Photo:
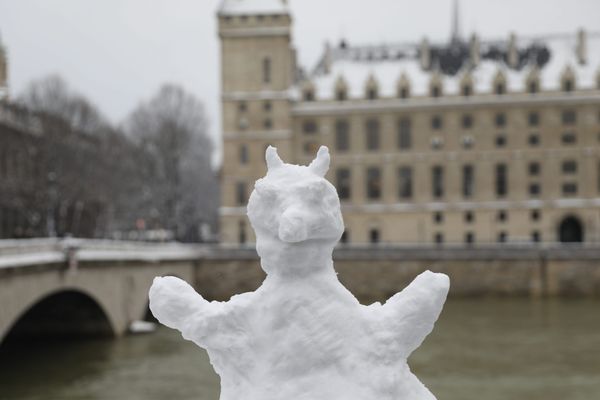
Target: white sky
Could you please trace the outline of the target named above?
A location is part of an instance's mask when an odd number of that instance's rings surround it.
[[[18,93],[33,79],[56,73],[64,77],[74,89],[84,94],[117,124],[142,100],[151,97],[163,82],[180,83],[205,103],[211,124],[211,134],[220,144],[219,113],[219,57],[215,13],[221,0],[0,0],[0,30],[10,58],[10,85],[13,93]],[[294,39],[302,65],[312,67],[322,50],[325,39],[337,43],[342,36],[352,43],[373,43],[420,40],[425,34],[436,41],[449,37],[451,18],[451,0],[288,0],[291,4],[294,20]],[[512,30],[523,35],[540,34],[552,32],[573,32],[579,27],[600,32],[600,0],[461,0],[462,32],[467,34],[475,30],[483,37],[504,38]]]

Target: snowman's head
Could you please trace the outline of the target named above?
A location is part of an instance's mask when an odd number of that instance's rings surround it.
[[[266,151],[266,161],[268,169],[266,176],[256,181],[255,188],[250,197],[248,207],[248,216],[257,236],[257,251],[262,258],[287,252],[295,253],[297,249],[310,247],[332,249],[341,237],[344,229],[339,200],[335,187],[324,178],[329,168],[330,158],[328,148],[323,145],[319,150],[315,159],[307,166],[302,166],[287,164],[282,161],[274,147],[269,146]]]

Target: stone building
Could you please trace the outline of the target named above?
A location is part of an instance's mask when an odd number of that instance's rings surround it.
[[[512,33],[502,40],[487,40],[474,34],[466,39],[460,35],[456,18],[450,39],[440,44],[427,40],[389,45],[356,45],[343,41],[335,46],[326,46],[318,64],[307,73],[297,66],[292,39],[292,15],[284,0],[224,0],[218,13],[222,69],[222,117],[224,156],[222,175],[221,240],[224,244],[253,242],[253,234],[245,215],[245,206],[255,180],[265,174],[264,151],[268,144],[276,146],[285,162],[307,164],[321,144],[328,145],[333,156],[328,178],[338,189],[347,230],[342,240],[351,244],[466,244],[568,242],[600,243],[600,34],[580,30],[571,34],[550,34],[538,37],[522,37]]]

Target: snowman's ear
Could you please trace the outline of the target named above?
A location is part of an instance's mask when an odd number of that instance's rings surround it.
[[[316,158],[312,161],[309,167],[315,174],[321,177],[325,176],[329,169],[330,161],[329,149],[325,146],[321,146],[318,151]]]
[[[265,153],[265,157],[267,165],[267,167],[269,171],[280,167],[284,164],[280,157],[279,156],[276,148],[272,146],[268,146]]]

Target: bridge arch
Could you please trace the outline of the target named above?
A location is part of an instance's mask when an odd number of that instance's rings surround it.
[[[11,323],[7,324],[4,331],[0,331],[0,346],[9,341],[23,339],[29,339],[41,336],[65,337],[82,336],[115,336],[119,333],[115,328],[115,324],[105,306],[91,294],[80,288],[65,287],[47,292],[31,300],[26,307],[14,313]]]

